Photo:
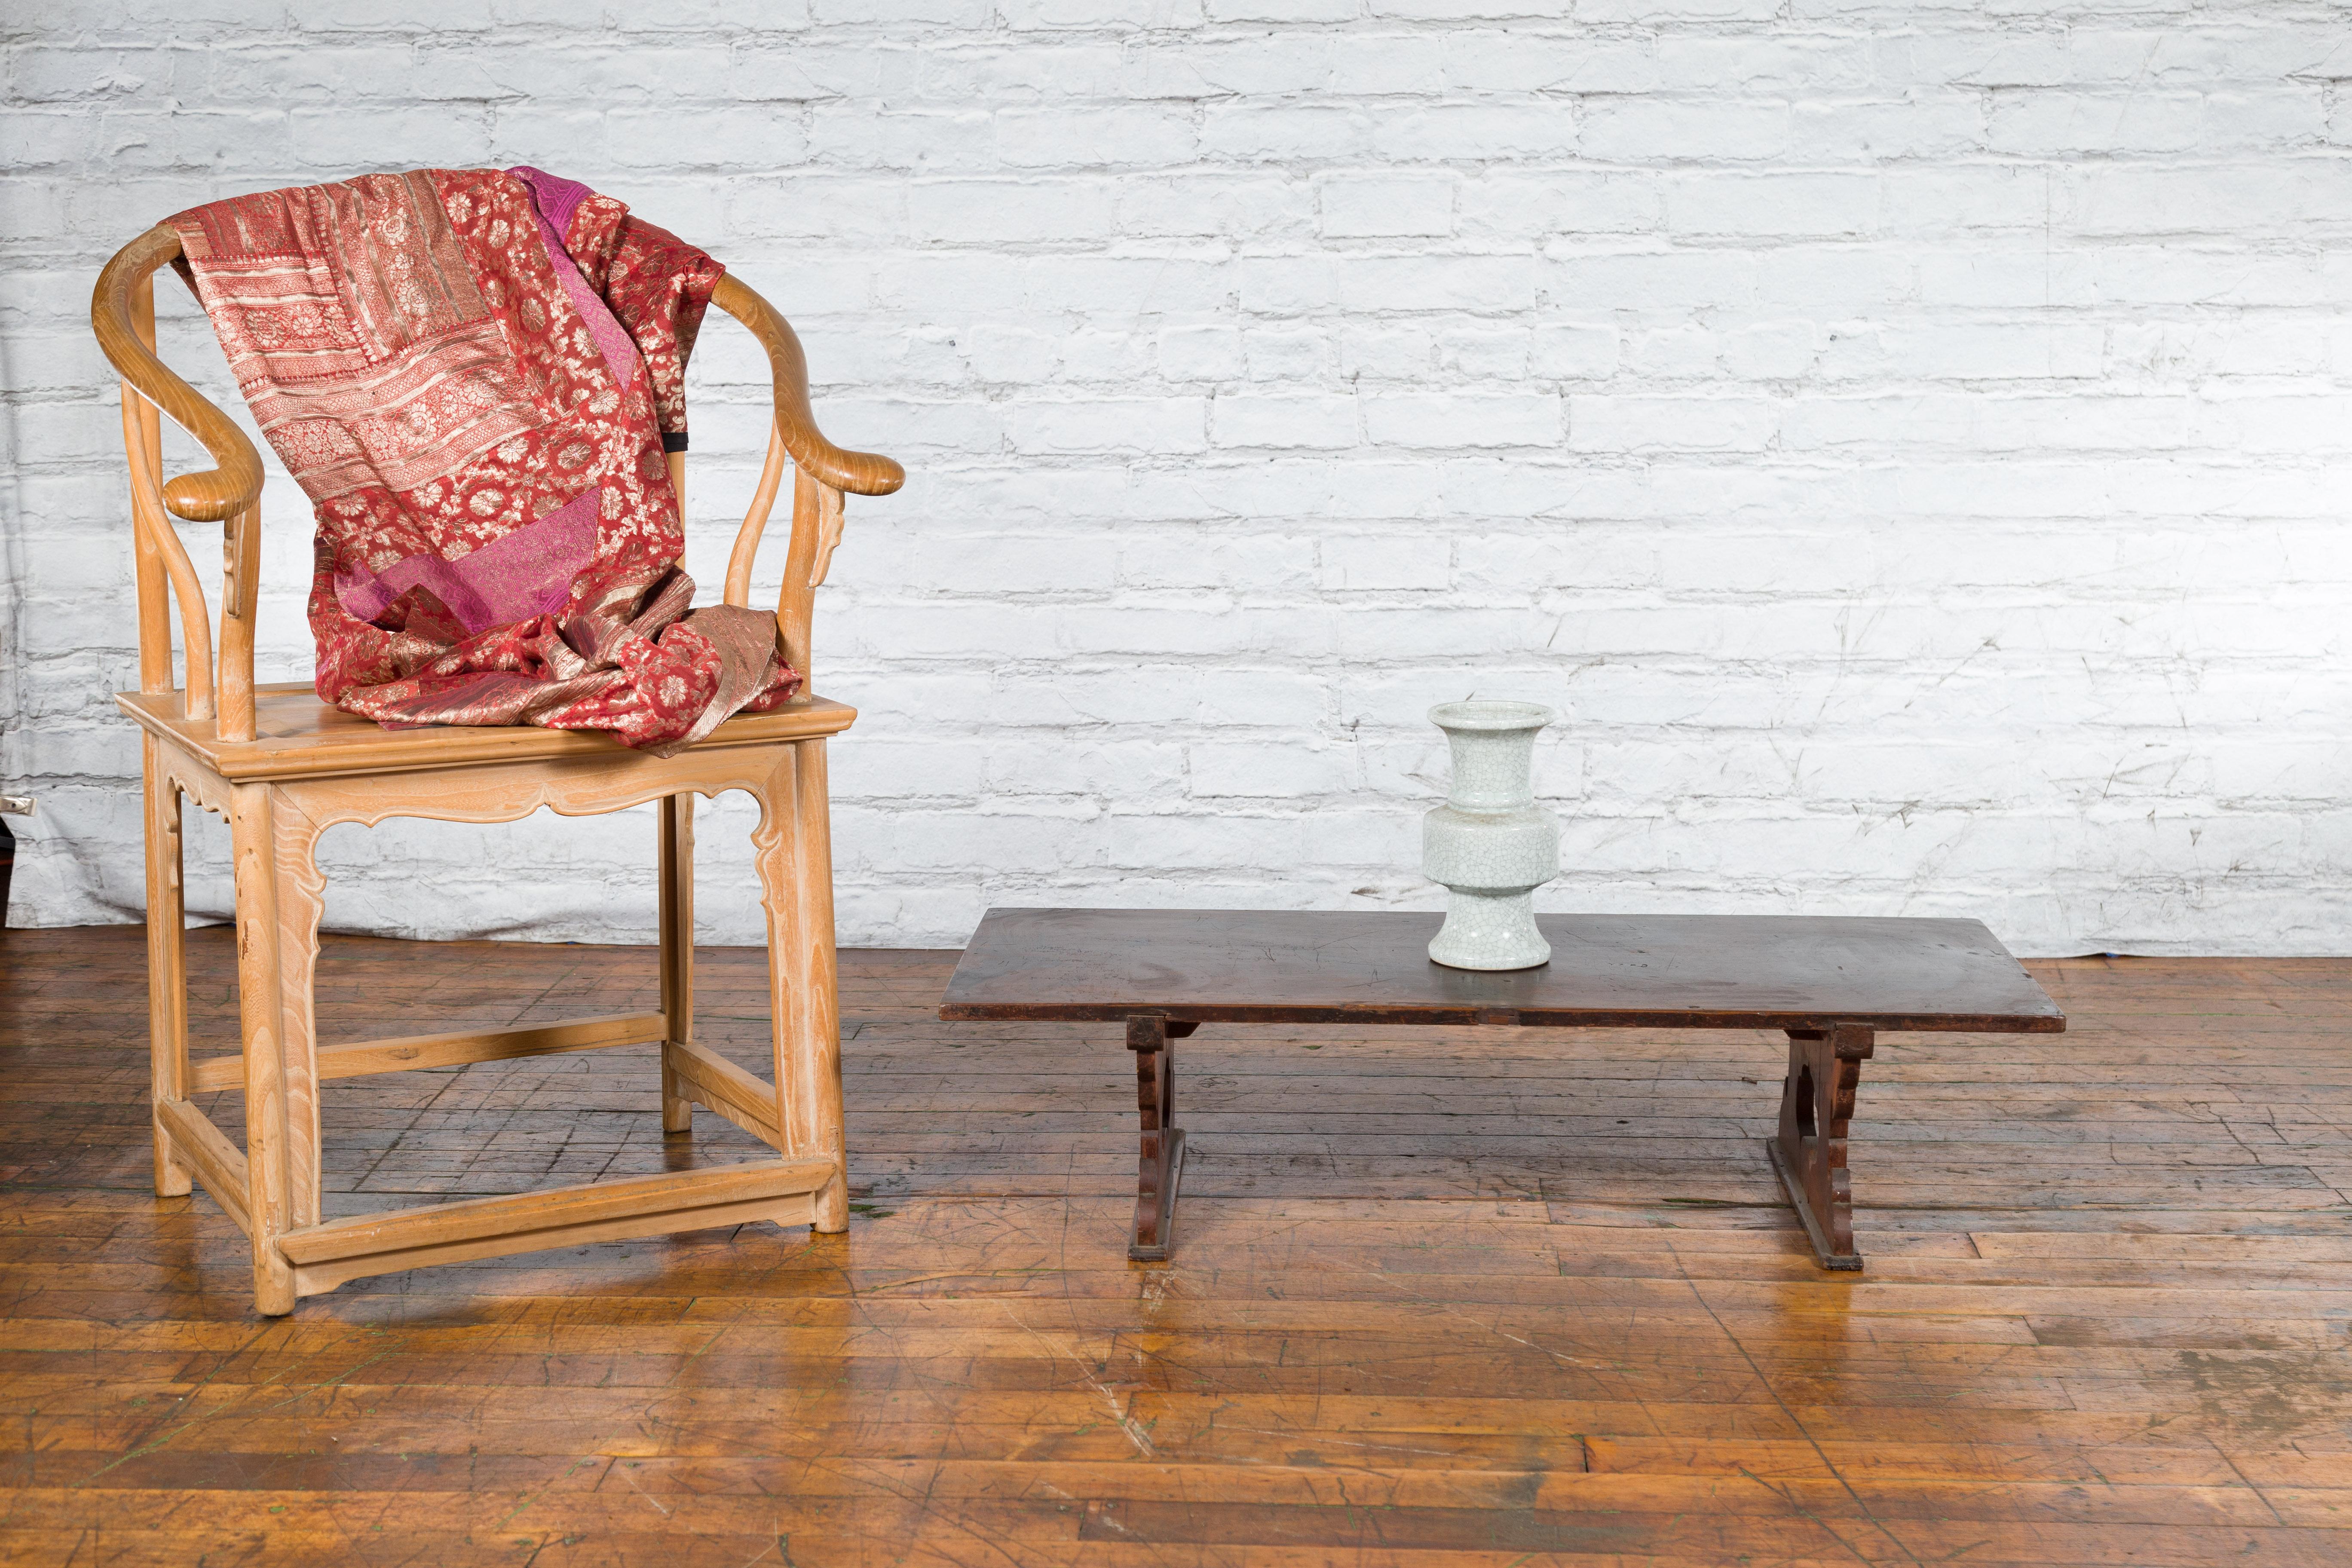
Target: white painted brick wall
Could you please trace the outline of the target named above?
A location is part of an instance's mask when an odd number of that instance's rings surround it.
[[[956,942],[991,901],[1433,907],[1417,874],[1417,821],[1445,772],[1425,707],[1476,691],[1547,700],[1567,716],[1538,757],[1570,867],[1548,907],[1975,914],[2025,951],[2345,952],[2352,842],[2352,672],[2342,611],[2352,579],[2352,37],[2334,3],[1891,5],[1864,0],[814,0],[769,5],[72,0],[8,13],[0,155],[0,365],[6,394],[5,779],[41,798],[16,876],[19,921],[125,921],[141,908],[135,742],[105,694],[134,681],[131,588],[113,397],[83,316],[96,266],[159,216],[226,194],[415,164],[539,163],[611,192],[725,258],[801,325],[832,433],[908,461],[901,496],[856,502],[818,623],[822,688],[866,710],[834,754],[842,937],[858,943]],[[647,939],[653,827],[639,815],[477,829],[402,822],[331,836],[331,922],[352,930]],[[719,325],[695,364],[691,566],[710,585],[758,458],[764,374],[742,335]],[[306,674],[307,506],[280,476],[267,499],[266,668]],[[708,809],[700,915],[710,940],[757,941],[740,801]],[[207,329],[167,286],[166,353],[231,402]],[[227,910],[224,831],[197,828],[192,902]]]

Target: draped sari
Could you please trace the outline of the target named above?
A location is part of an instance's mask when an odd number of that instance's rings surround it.
[[[731,713],[781,707],[801,684],[780,657],[772,616],[725,605],[692,610],[679,507],[664,454],[686,447],[684,370],[721,266],[707,255],[579,184],[521,169],[409,172],[230,198],[174,216],[190,277],[263,435],[315,505],[314,576],[309,603],[320,699],[388,726],[524,724],[611,731],[623,743],[666,754],[698,740]]]

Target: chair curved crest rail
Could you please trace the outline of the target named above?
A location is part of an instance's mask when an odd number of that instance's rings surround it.
[[[552,1247],[761,1220],[837,1232],[847,1225],[824,741],[854,722],[855,709],[803,692],[779,710],[729,719],[699,742],[667,759],[628,750],[603,733],[518,727],[385,729],[326,706],[308,684],[256,685],[253,664],[263,465],[242,429],[155,355],[153,274],[181,253],[178,233],[160,225],[123,246],[99,275],[91,319],[101,349],[121,377],[136,565],[141,689],[116,700],[142,730],[155,1187],[159,1195],[186,1195],[199,1181],[251,1239],[256,1308],[269,1316],[356,1277]],[[661,1011],[455,1034],[319,1046],[312,996],[324,888],[314,849],[327,827],[404,816],[480,823],[512,821],[545,806],[568,816],[605,813],[658,801]],[[661,1117],[665,1131],[687,1131],[698,1102],[773,1147],[778,1158],[323,1221],[320,1086],[329,1079],[655,1041],[661,1045]],[[891,494],[905,479],[896,461],[836,447],[816,427],[800,342],[782,315],[730,273],[711,300],[761,341],[773,374],[773,416],[762,474],[728,561],[724,602],[748,605],[753,563],[789,465],[793,472],[791,531],[776,619],[785,658],[809,678],[814,601],[842,534],[845,494]],[[775,1079],[763,1081],[693,1040],[693,797],[746,790],[761,807],[753,839],[769,941]],[[192,1063],[187,1042],[181,831],[184,796],[229,821],[233,843],[241,1027],[240,1054]],[[199,574],[169,519],[224,525],[224,570],[217,644]],[[215,468],[164,479],[160,420],[167,416],[204,445]],[[241,1088],[247,1096],[243,1151],[192,1103],[192,1093]],[[684,495],[684,453],[670,454],[671,474]]]

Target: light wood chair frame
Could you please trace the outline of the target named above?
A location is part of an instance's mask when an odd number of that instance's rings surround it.
[[[763,1220],[840,1232],[848,1223],[824,741],[854,722],[856,710],[808,693],[777,712],[732,718],[695,746],[666,760],[625,749],[604,734],[519,727],[386,730],[325,707],[305,683],[256,686],[253,668],[263,466],[242,430],[155,355],[153,274],[181,252],[176,232],[158,226],[119,250],[101,271],[92,300],[93,331],[121,380],[136,563],[141,690],[116,698],[142,731],[155,1192],[184,1196],[199,1182],[251,1239],[255,1304],[267,1316],[354,1278],[552,1247]],[[660,1011],[322,1047],[316,1042],[313,985],[324,883],[314,851],[327,827],[403,816],[482,823],[512,821],[544,806],[570,816],[604,813],[659,802]],[[322,1220],[320,1091],[323,1079],[655,1041],[661,1045],[660,1108],[665,1132],[688,1131],[698,1102],[775,1149],[774,1159]],[[815,426],[801,345],[785,318],[730,273],[712,300],[757,336],[771,360],[774,414],[763,469],[727,564],[724,602],[747,605],[754,559],[789,463],[793,470],[792,528],[776,619],[784,657],[807,677],[814,596],[842,534],[845,493],[888,495],[905,478],[896,461],[835,447]],[[693,1039],[693,799],[742,789],[760,804],[755,846],[770,949],[774,1081],[761,1081]],[[188,1048],[181,832],[184,796],[228,820],[233,840],[241,1042],[239,1054],[192,1062]],[[203,587],[169,518],[224,525],[224,574],[217,650]],[[167,416],[204,445],[216,468],[164,479],[159,420]],[[194,1104],[192,1094],[241,1087],[247,1098],[243,1151]],[[176,686],[171,603],[176,600],[184,679]],[[684,495],[684,454],[671,454],[671,475]]]

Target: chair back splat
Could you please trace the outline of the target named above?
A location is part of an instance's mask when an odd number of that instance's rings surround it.
[[[761,1219],[835,1232],[847,1226],[824,742],[857,716],[810,687],[814,596],[842,536],[845,493],[887,496],[905,479],[898,462],[835,446],[815,425],[803,348],[785,318],[731,274],[719,279],[710,302],[751,330],[768,353],[774,388],[771,438],[759,484],[730,555],[723,602],[748,607],[754,558],[790,464],[793,525],[775,619],[782,655],[805,681],[791,703],[764,713],[740,713],[667,757],[625,748],[604,731],[433,725],[393,731],[327,706],[308,683],[256,684],[254,662],[263,463],[241,427],[156,356],[154,272],[183,254],[179,232],[162,225],[132,239],[104,266],[92,296],[92,330],[121,378],[140,639],[139,689],[116,696],[143,734],[155,1192],[179,1197],[201,1184],[250,1238],[257,1310],[274,1315],[351,1279],[446,1262]],[[313,989],[324,887],[315,845],[329,826],[402,816],[500,823],[547,806],[564,815],[603,814],[659,801],[660,1011],[319,1046]],[[658,1041],[664,1131],[686,1133],[698,1104],[747,1130],[774,1151],[767,1159],[369,1215],[324,1215],[319,1093],[334,1078],[525,1057]],[[773,1030],[765,1079],[692,1037],[692,802],[730,788],[750,792],[761,807],[754,844],[769,941]],[[187,1042],[181,837],[184,798],[228,819],[235,845],[241,1051],[194,1062]],[[224,549],[218,644],[202,582],[172,520],[221,523]],[[160,424],[167,416],[203,444],[215,467],[166,479]],[[246,1145],[241,1151],[190,1099],[231,1087],[246,1091]],[[672,453],[670,476],[684,497],[684,453]]]

